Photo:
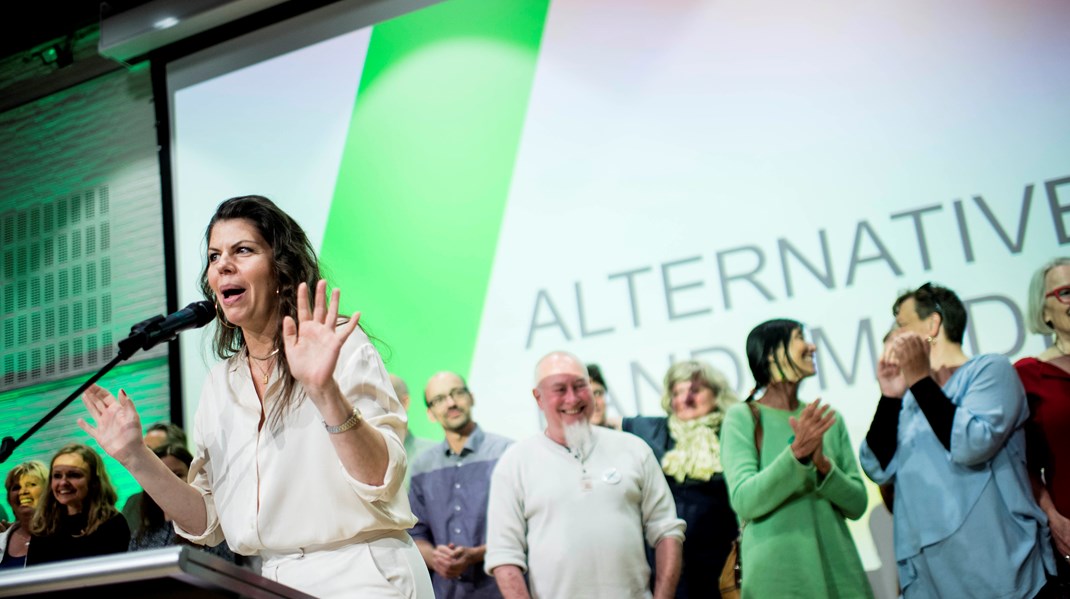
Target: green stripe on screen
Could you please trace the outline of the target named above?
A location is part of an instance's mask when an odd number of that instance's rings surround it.
[[[441,429],[424,418],[423,384],[432,373],[445,369],[469,374],[492,264],[530,94],[549,0],[450,0],[376,26],[372,34],[320,254],[336,285],[343,290],[343,309],[363,312],[366,329],[386,343],[387,368],[407,381],[413,394],[409,429],[423,437],[441,437]]]

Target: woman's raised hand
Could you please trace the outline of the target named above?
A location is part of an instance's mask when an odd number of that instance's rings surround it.
[[[329,306],[326,300],[326,281],[320,279],[316,288],[313,308],[309,309],[307,286],[304,282],[297,287],[297,323],[290,316],[284,317],[282,330],[286,356],[291,374],[302,384],[314,402],[319,402],[335,384],[334,372],[341,347],[357,326],[360,314],[356,314],[346,323],[341,326],[336,326],[338,315],[340,291],[334,288]]]
[[[812,456],[821,446],[824,433],[828,431],[835,422],[836,415],[829,405],[821,405],[820,398],[804,407],[798,417],[789,417],[789,423],[795,433],[795,438],[791,445],[791,449],[797,459],[803,459]]]
[[[82,400],[94,422],[95,426],[89,424],[80,417],[77,422],[80,427],[101,446],[107,454],[124,464],[133,451],[144,444],[140,419],[132,402],[122,389],[117,398],[98,385],[93,385],[82,395]]]

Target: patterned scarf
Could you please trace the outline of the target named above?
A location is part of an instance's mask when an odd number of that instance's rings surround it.
[[[682,483],[688,478],[707,482],[717,473],[723,470],[720,457],[720,445],[716,433],[720,427],[723,416],[720,412],[712,412],[697,419],[682,421],[672,414],[668,418],[669,433],[676,446],[662,457],[662,468],[665,473]]]

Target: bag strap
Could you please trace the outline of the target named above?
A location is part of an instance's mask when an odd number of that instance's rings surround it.
[[[758,407],[756,404],[756,400],[751,400],[746,403],[750,409],[754,422],[754,440],[760,464],[760,454],[763,437],[763,431]]]
[[[750,409],[754,423],[754,440],[757,453],[759,469],[760,469],[760,459],[761,447],[763,439],[763,431],[759,411],[756,400],[748,399],[746,403]],[[747,521],[741,519],[740,524],[739,534],[737,538],[737,542],[741,542],[742,534],[743,530],[747,523]]]

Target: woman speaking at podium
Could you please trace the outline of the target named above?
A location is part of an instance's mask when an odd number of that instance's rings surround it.
[[[78,423],[140,482],[145,491],[173,518],[178,533],[194,542],[210,545],[225,540],[235,553],[262,556],[263,576],[318,597],[433,597],[426,566],[406,530],[416,523],[404,493],[399,493],[406,464],[402,438],[406,425],[404,411],[394,394],[379,354],[358,325],[359,313],[348,319],[338,317],[339,290],[333,290],[329,303],[315,253],[301,227],[267,198],[250,196],[227,199],[218,207],[206,230],[207,259],[201,278],[202,293],[217,306],[214,352],[223,360],[207,375],[195,419],[195,456],[188,484],[175,477],[142,441],[141,423],[131,400],[121,389],[117,397],[95,385],[82,398],[95,424]]]

